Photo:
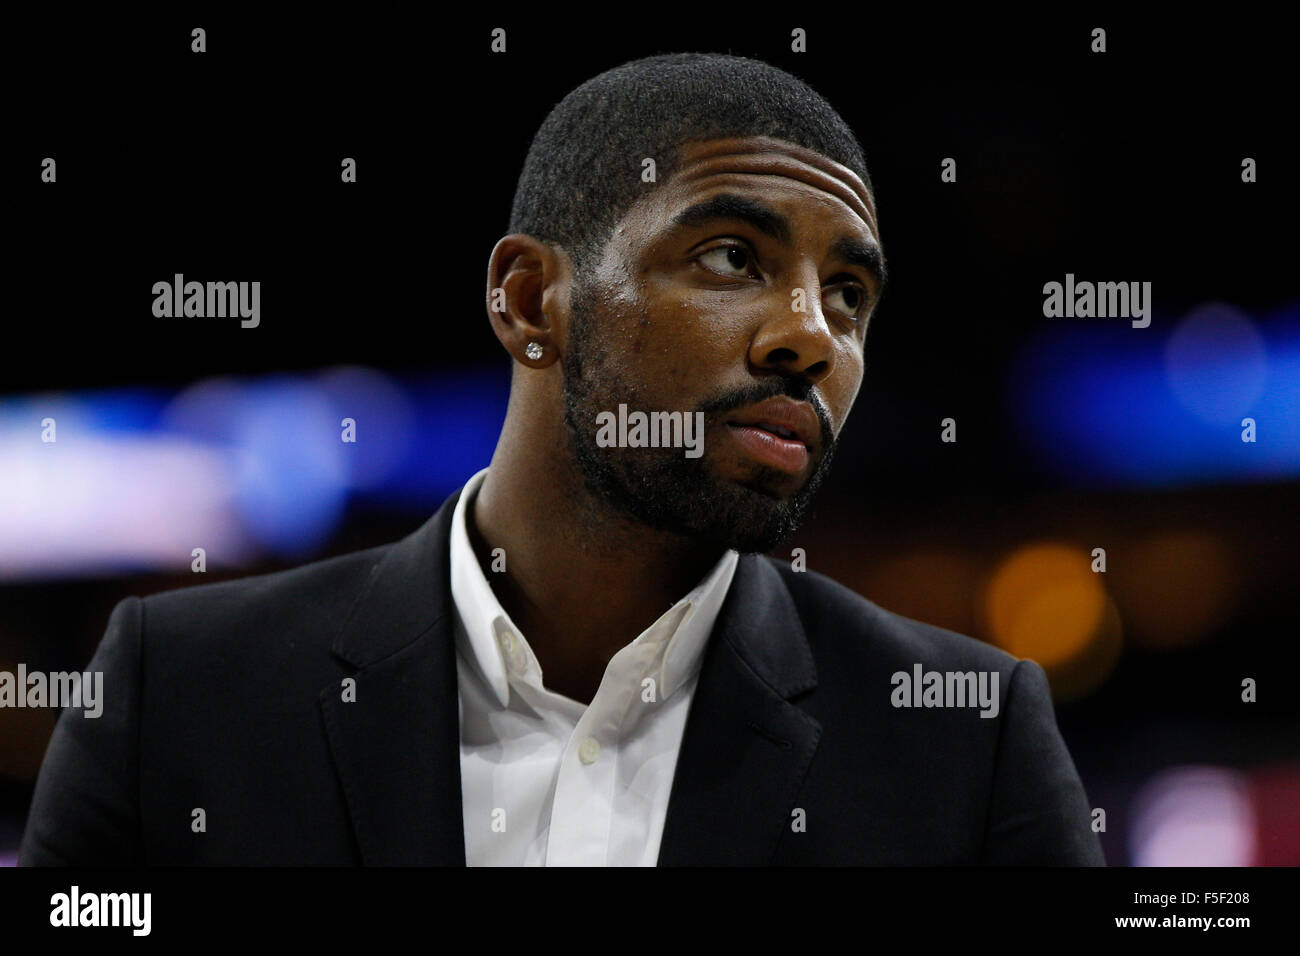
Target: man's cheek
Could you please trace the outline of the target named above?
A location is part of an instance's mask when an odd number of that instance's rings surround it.
[[[851,352],[841,356],[835,372],[823,390],[830,405],[829,411],[834,425],[842,427],[856,401],[864,379],[864,363],[860,353]]]

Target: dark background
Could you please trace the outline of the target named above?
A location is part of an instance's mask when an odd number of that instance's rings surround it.
[[[425,13],[390,19],[316,15],[285,23],[206,12],[149,18],[58,19],[20,12],[3,32],[7,87],[3,165],[5,255],[0,300],[0,413],[25,397],[146,386],[168,395],[212,376],[261,377],[355,364],[472,398],[476,381],[503,395],[509,366],[483,310],[487,256],[506,227],[515,181],[532,134],[555,101],[596,72],[649,53],[696,50],[752,55],[797,74],[829,99],[861,138],[872,177],[892,281],[867,334],[867,373],[817,514],[796,538],[810,565],[898,612],[1005,645],[986,610],[992,581],[1018,553],[1032,570],[1038,543],[1108,550],[1107,620],[1074,656],[1043,658],[1057,696],[1058,717],[1094,806],[1106,809],[1108,861],[1300,863],[1300,708],[1287,682],[1297,671],[1300,468],[1168,473],[1090,458],[1084,469],[1027,423],[1024,403],[1069,409],[1069,395],[1018,389],[1046,335],[1062,329],[1082,342],[1077,372],[1159,348],[1186,314],[1207,302],[1230,303],[1284,351],[1295,347],[1300,295],[1295,269],[1294,59],[1279,22],[1149,21],[1106,11],[893,14],[859,8],[769,18],[732,6],[666,11],[637,7],[449,22]],[[0,667],[82,668],[120,598],[195,583],[184,554],[167,567],[69,573],[13,571],[0,581]],[[325,541],[210,569],[206,581],[249,574],[393,540],[414,529],[457,484],[431,480],[398,493],[353,495]],[[0,859],[11,858],[55,713],[0,710]],[[149,287],[178,271],[198,279],[261,279],[262,325],[154,319]],[[1150,329],[1130,329],[1126,320],[1045,320],[1041,286],[1070,272],[1080,279],[1152,281],[1157,309]],[[1294,388],[1261,410],[1261,442],[1300,443]],[[499,403],[482,418],[459,480],[485,464],[500,421]],[[358,183],[339,183],[340,157],[357,158]],[[1108,53],[1088,52],[1092,27],[1108,29]],[[1241,183],[1241,157],[1258,159],[1259,183]],[[58,184],[40,183],[42,157],[58,159]],[[507,54],[489,53],[490,30],[507,28]],[[939,420],[957,418],[959,441],[940,443]],[[1252,850],[1206,859],[1244,833]],[[208,53],[190,53],[191,27],[207,29]],[[790,52],[790,29],[807,29],[809,53]],[[1258,703],[1240,701],[1241,678],[1259,680]],[[958,182],[939,181],[942,158],[958,159]]]

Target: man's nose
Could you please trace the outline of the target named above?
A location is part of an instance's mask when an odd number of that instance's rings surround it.
[[[778,301],[751,341],[749,359],[754,367],[790,376],[797,375],[806,378],[810,384],[817,384],[833,371],[835,349],[834,334],[822,309],[820,284],[788,287],[783,301]]]

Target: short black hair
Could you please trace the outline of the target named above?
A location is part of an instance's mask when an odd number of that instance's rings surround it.
[[[649,187],[641,179],[643,158],[655,159],[656,183],[668,180],[677,165],[680,148],[688,142],[718,138],[770,136],[814,150],[856,172],[875,200],[861,145],[845,122],[823,97],[795,76],[762,61],[734,55],[711,53],[672,53],[642,58],[608,70],[578,86],[551,110],[532,140],[514,195],[509,230],[563,246],[581,274],[595,262],[618,221]]]

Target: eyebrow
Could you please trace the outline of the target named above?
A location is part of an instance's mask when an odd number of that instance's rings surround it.
[[[793,229],[786,217],[759,201],[735,194],[722,193],[711,197],[687,208],[673,217],[673,224],[686,228],[700,227],[719,219],[731,219],[743,221],[782,244],[790,244]],[[884,257],[878,245],[866,243],[856,237],[840,236],[832,245],[832,253],[847,262],[865,269],[875,276],[882,292],[886,281],[886,269]]]
[[[712,197],[688,208],[677,214],[673,221],[676,225],[689,228],[702,226],[718,219],[735,219],[747,222],[755,228],[782,243],[789,243],[792,232],[789,222],[784,216],[758,201],[737,195],[724,193]]]
[[[832,248],[833,253],[845,261],[863,268],[875,276],[879,285],[878,294],[882,294],[887,281],[887,271],[883,254],[878,245],[865,243],[856,238],[841,236],[834,241]]]

